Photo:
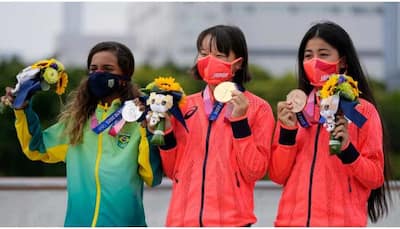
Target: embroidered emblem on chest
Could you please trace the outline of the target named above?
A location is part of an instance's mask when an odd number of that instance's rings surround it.
[[[118,137],[118,141],[117,143],[118,147],[122,149],[125,148],[128,143],[129,143],[130,139],[130,135],[126,134],[119,134]]]

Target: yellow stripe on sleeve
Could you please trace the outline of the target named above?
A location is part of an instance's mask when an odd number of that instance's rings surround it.
[[[148,186],[152,186],[153,180],[153,173],[152,168],[150,162],[150,157],[149,144],[146,136],[146,132],[145,128],[141,127],[140,126],[141,141],[140,139],[139,150],[138,160],[139,166],[139,173],[144,181]]]
[[[32,137],[29,131],[28,124],[25,113],[21,110],[15,110],[16,120],[15,127],[17,132],[17,136],[24,154],[31,160],[35,161],[40,160],[47,163],[56,163],[61,161],[65,161],[66,153],[67,153],[68,145],[64,144],[48,148],[45,153],[41,153],[36,150],[30,150],[29,145]]]

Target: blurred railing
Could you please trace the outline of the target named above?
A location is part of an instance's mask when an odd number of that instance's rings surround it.
[[[5,190],[66,190],[66,178],[64,177],[4,177],[0,177],[0,191]],[[270,181],[259,181],[256,185],[256,189],[271,190],[279,190],[282,188],[278,185],[277,185]],[[164,178],[163,183],[156,187],[156,189],[169,190],[171,189],[171,184],[168,179]],[[149,188],[146,186],[144,188],[150,190],[155,188]]]
[[[4,177],[0,177],[0,227],[11,226],[25,227],[28,226],[37,226],[41,227],[53,226],[58,227],[63,225],[65,213],[65,208],[67,199],[66,194],[66,181],[65,177],[49,178]],[[254,226],[272,227],[274,220],[281,192],[281,187],[269,181],[260,181],[256,183],[255,194],[255,211],[258,221]],[[171,186],[171,182],[167,179],[163,179],[162,185],[152,188],[145,188],[144,195],[144,203],[148,227],[163,226],[165,221],[170,196]],[[381,220],[376,224],[369,224],[369,226],[400,226],[400,181],[390,183],[393,191],[393,204],[387,217]]]
[[[66,177],[0,177],[0,190],[27,190],[25,189],[32,190],[66,190]],[[264,189],[279,190],[282,188],[278,185],[277,185],[270,181],[258,181],[256,184],[256,189]],[[171,183],[165,177],[161,184],[155,188],[160,189],[171,189]],[[400,190],[400,181],[392,181],[390,184],[392,190],[396,192]],[[145,188],[150,189],[146,185]]]

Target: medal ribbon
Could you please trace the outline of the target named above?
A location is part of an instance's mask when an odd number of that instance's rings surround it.
[[[209,120],[212,121],[216,120],[218,117],[225,104],[217,101],[213,104],[212,99],[210,95],[210,91],[211,89],[207,85],[203,93],[203,100],[204,102],[206,115],[207,115]],[[231,115],[233,108],[232,104],[228,104],[227,107],[225,114],[225,118],[229,119]],[[239,85],[237,85],[238,90],[239,90],[244,93],[245,89],[245,88]]]
[[[357,102],[353,101],[347,101],[343,99],[340,99],[339,106],[340,108],[343,112],[345,116],[346,117],[352,121],[357,127],[361,128],[367,120],[364,116],[355,109],[355,107],[357,104]]]
[[[316,102],[316,93],[317,89],[314,88],[308,96],[306,105],[303,111],[296,113],[296,116],[300,124],[303,128],[307,128],[311,126],[313,124],[319,123],[323,123],[324,122],[323,117],[320,116],[318,111],[315,110],[317,109]]]
[[[97,134],[99,134],[109,127],[109,126],[113,126],[112,127],[109,132],[110,135],[115,136],[120,130],[125,122],[126,121],[122,119],[122,108],[124,107],[121,107],[115,111],[99,124],[95,115],[94,113],[91,119],[91,127],[93,131]]]
[[[312,89],[314,90],[309,94],[306,105],[303,111],[295,114],[299,122],[302,127],[307,128],[316,123],[325,123],[325,118],[320,115],[318,119],[316,116],[318,116],[319,112],[316,112],[317,106],[315,100],[316,96],[316,89]],[[340,98],[339,107],[343,112],[346,117],[354,123],[357,127],[361,128],[367,119],[360,113],[354,107],[358,104],[353,101],[347,101]]]
[[[211,90],[207,85],[204,91],[203,98],[204,103],[205,107],[205,111],[207,116],[210,121],[213,121],[217,119],[219,114],[223,108],[224,107],[224,103],[219,102],[215,102],[213,105],[212,100],[210,94],[210,90]]]

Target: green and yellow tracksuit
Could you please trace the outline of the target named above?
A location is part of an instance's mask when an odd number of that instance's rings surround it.
[[[109,128],[99,134],[92,131],[89,120],[85,123],[82,143],[77,145],[70,145],[67,137],[63,131],[65,126],[60,122],[42,131],[39,118],[30,105],[23,110],[15,110],[16,120],[15,126],[22,149],[26,156],[32,160],[40,160],[47,163],[65,162],[67,169],[67,185],[68,197],[65,226],[146,226],[143,204],[143,181],[149,186],[154,186],[161,183],[162,175],[161,161],[157,147],[149,144],[150,134],[136,122],[127,122],[115,137],[111,136],[108,132]],[[121,102],[118,98],[112,102],[111,107],[98,105],[95,112],[96,119],[101,122],[121,106]]]

